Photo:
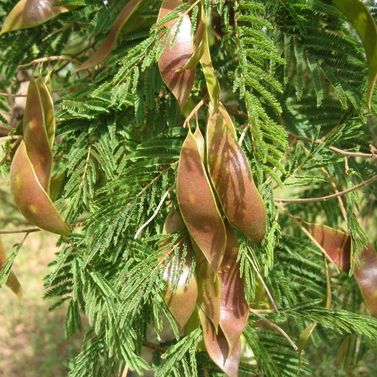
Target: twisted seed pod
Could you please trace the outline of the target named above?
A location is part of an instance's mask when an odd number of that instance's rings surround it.
[[[159,59],[158,64],[162,79],[173,94],[177,100],[182,111],[183,111],[193,85],[195,76],[195,68],[180,70],[190,59],[194,52],[194,45],[192,33],[192,27],[190,17],[186,14],[181,13],[182,20],[176,19],[168,22],[164,25],[167,29],[168,37],[162,53]],[[157,22],[159,22],[172,11],[183,4],[181,0],[164,0],[161,6]],[[179,28],[177,32],[177,27]]]
[[[240,361],[241,343],[239,339],[233,346],[232,350],[229,350],[228,342],[222,330],[219,328],[217,332],[212,323],[203,311],[199,309],[199,316],[203,331],[203,337],[207,352],[216,365],[229,377],[238,377],[238,372]]]
[[[55,125],[52,101],[46,85],[42,79],[31,80],[29,85],[23,122],[24,138],[21,142],[14,156],[10,171],[10,188],[17,206],[25,217],[29,221],[42,229],[55,233],[63,235],[68,235],[71,231],[56,209],[49,196],[52,161],[52,148],[54,139]]]
[[[249,312],[249,308],[245,298],[244,289],[244,282],[240,275],[239,263],[237,263],[237,258],[239,246],[231,228],[227,225],[227,245],[222,264],[218,273],[221,287],[220,310],[220,319],[219,324],[227,341],[230,355],[239,342],[242,333],[247,323]]]
[[[170,311],[177,322],[180,328],[184,327],[188,321],[196,307],[196,303],[198,294],[198,289],[196,279],[194,275],[190,273],[190,267],[192,262],[191,255],[186,256],[183,268],[181,266],[182,255],[184,245],[188,246],[187,240],[181,238],[177,240],[177,243],[172,247],[177,247],[180,258],[178,266],[170,262],[166,266],[163,277],[167,284],[167,288],[164,299]],[[164,229],[165,233],[169,234],[179,232],[184,229],[184,225],[179,213],[174,209],[169,214],[165,222]],[[166,254],[171,254],[173,250],[171,248],[169,240],[164,242],[162,247],[165,251]],[[177,272],[181,273],[177,278]]]
[[[99,48],[83,63],[79,66],[78,71],[88,69],[103,62],[110,54],[116,44],[119,36],[122,29],[130,18],[140,6],[142,0],[130,0],[123,8],[116,19],[112,28],[110,32]]]
[[[20,0],[15,6],[8,15],[4,21],[2,31],[1,29],[0,35],[7,32],[29,28],[37,26],[53,18],[62,13],[70,11],[70,7],[58,5],[59,1],[53,0]]]
[[[208,118],[206,138],[207,142],[207,162],[210,175],[213,184],[218,195],[225,214],[231,224],[241,231],[254,242],[261,242],[265,234],[266,226],[266,217],[264,205],[259,193],[254,183],[246,156],[237,142],[235,132],[234,126],[225,108],[221,107],[218,112],[213,112]]]
[[[197,245],[208,261],[214,272],[217,271],[221,264],[225,250],[226,240],[226,229],[218,208],[216,202],[202,159],[203,155],[202,152],[203,147],[200,142],[203,138],[198,129],[194,135],[190,130],[183,144],[181,151],[177,175],[177,197],[180,210],[185,224],[193,240]]]
[[[20,299],[22,299],[23,294],[21,285],[13,271],[10,271],[6,284],[18,297]],[[6,254],[2,243],[0,238],[0,269],[2,268],[6,260]]]
[[[350,268],[351,246],[351,238],[349,234],[326,226],[312,224],[310,227],[310,232],[315,240],[320,244],[334,263],[344,272],[348,273]],[[359,266],[355,267],[354,276],[366,305],[373,316],[377,316],[377,253],[370,244],[360,253],[360,262]]]

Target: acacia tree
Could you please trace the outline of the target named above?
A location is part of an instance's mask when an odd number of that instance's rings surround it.
[[[1,110],[10,114],[21,83],[29,82],[22,121],[12,127],[2,115],[3,153],[1,172],[8,178],[14,202],[31,226],[22,231],[32,238],[32,231],[43,230],[59,234],[61,248],[45,281],[47,298],[67,307],[66,336],[84,332],[81,351],[70,363],[69,377],[142,375],[151,369],[156,376],[242,376],[357,375],[360,366],[371,376],[377,370],[367,359],[374,356],[377,336],[377,255],[372,244],[377,241],[375,213],[376,194],[375,115],[377,110],[374,89],[377,72],[377,32],[374,7],[359,0],[213,0],[128,0],[103,2],[91,0],[5,0],[0,7],[3,22],[0,39]],[[21,295],[21,286],[11,267],[22,246],[20,242],[7,257],[1,247],[1,281]],[[150,364],[140,356],[145,348],[154,353]],[[5,214],[12,204],[3,192]],[[81,319],[89,320],[83,331]]]

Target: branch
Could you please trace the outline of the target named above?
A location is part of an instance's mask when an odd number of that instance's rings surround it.
[[[249,309],[250,313],[251,313],[257,317],[264,322],[273,329],[277,331],[284,336],[292,347],[296,352],[298,351],[298,347],[286,332],[279,326],[266,318],[260,314],[259,313],[259,312],[252,309]]]
[[[345,150],[332,146],[326,146],[328,149],[333,151],[344,156],[351,157],[355,157],[368,158],[377,159],[377,154],[373,152],[372,153],[354,152]],[[325,141],[319,139],[315,140],[308,138],[309,137],[300,136],[290,132],[287,133],[293,138],[297,140],[305,141],[320,145],[324,145]]]
[[[377,181],[377,175],[376,175],[371,178],[355,186],[340,192],[326,196],[309,198],[279,198],[275,199],[276,204],[277,203],[299,203],[320,202],[327,201],[336,198],[340,196],[343,196],[351,192],[367,186]]]
[[[80,61],[70,56],[62,55],[58,55],[60,56],[53,56],[45,57],[33,60],[31,62],[21,65],[19,65],[19,68],[23,68],[31,66],[36,64],[54,61],[68,61],[76,64],[80,64]]]

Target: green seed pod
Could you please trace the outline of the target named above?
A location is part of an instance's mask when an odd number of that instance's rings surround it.
[[[178,248],[179,260],[178,265],[170,262],[166,265],[163,277],[167,284],[167,289],[164,298],[167,305],[170,311],[177,322],[180,328],[184,327],[190,318],[196,307],[198,292],[197,282],[194,274],[190,274],[190,268],[192,261],[190,251],[190,246],[187,237],[182,237],[171,247],[170,240],[164,241],[162,248],[166,254],[173,254],[172,248]],[[165,222],[164,231],[169,234],[179,232],[184,229],[184,225],[180,215],[174,208],[169,214]],[[184,246],[188,247],[189,256],[188,254],[183,262],[182,257]],[[183,268],[180,264],[184,262]]]
[[[52,163],[52,150],[55,133],[55,122],[52,99],[45,83],[42,79],[30,81],[27,97],[23,125],[24,138],[17,150],[12,162],[10,174],[10,186],[15,202],[22,213],[30,222],[43,229],[51,232],[63,235],[67,235],[71,232],[68,226],[61,217],[51,200],[49,195]]]
[[[255,242],[261,242],[265,234],[266,228],[266,217],[264,205],[259,193],[254,183],[246,156],[238,144],[236,140],[234,127],[231,119],[224,108],[221,106],[219,112],[215,112],[210,115],[208,120],[206,137],[207,143],[207,164],[211,179],[219,198],[225,214],[231,224],[240,230],[250,239]]]

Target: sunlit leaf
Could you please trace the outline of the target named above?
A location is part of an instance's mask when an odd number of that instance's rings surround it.
[[[332,0],[336,6],[347,18],[357,32],[361,40],[365,50],[368,65],[369,79],[367,95],[368,105],[370,108],[373,93],[377,77],[377,29],[376,24],[366,5],[360,0]]]
[[[266,228],[266,218],[264,205],[252,177],[248,161],[240,146],[239,146],[235,137],[235,131],[232,123],[224,108],[221,111],[212,113],[208,119],[206,136],[207,140],[207,162],[211,179],[218,195],[225,214],[231,224],[235,226],[253,241],[259,242],[263,239]]]
[[[21,285],[13,271],[10,271],[6,284],[18,297],[18,298],[22,300],[23,292]],[[2,268],[6,260],[6,254],[2,243],[0,238],[0,269]]]
[[[58,5],[60,1],[54,0],[20,0],[10,12],[4,21],[2,29],[0,33],[1,34],[12,31],[34,27],[46,22],[62,13],[70,11],[70,7]]]
[[[195,136],[189,131],[181,150],[177,175],[177,196],[180,209],[183,219],[191,237],[203,253],[214,271],[217,271],[220,266],[225,251],[226,239],[226,232],[224,223],[222,219],[204,167],[200,151]]]
[[[83,63],[79,66],[78,70],[84,70],[90,68],[103,62],[109,55],[115,46],[117,42],[119,36],[122,29],[130,18],[135,12],[141,4],[142,0],[130,0],[123,8],[117,17],[112,28],[110,32],[99,48]]]
[[[187,14],[181,13],[179,18],[168,22],[164,25],[167,29],[168,37],[162,53],[159,59],[158,64],[162,79],[176,98],[182,111],[183,111],[193,85],[195,76],[195,69],[180,70],[187,62],[194,53],[191,19]],[[183,3],[179,0],[163,0],[158,17],[158,22]]]

